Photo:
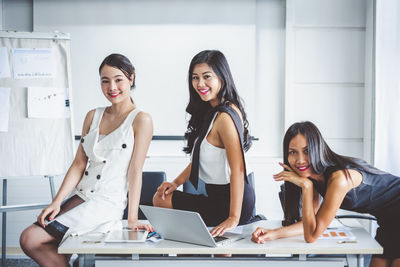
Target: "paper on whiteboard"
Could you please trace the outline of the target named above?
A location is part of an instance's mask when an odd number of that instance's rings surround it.
[[[25,48],[17,48],[12,50],[12,57],[14,77],[16,79],[49,78],[55,78],[55,67],[54,54],[53,49],[49,48],[45,49],[37,49],[33,48],[29,49]]]
[[[65,118],[70,116],[69,107],[66,107],[66,94],[67,88],[28,87],[27,90],[27,94],[28,118]]]
[[[0,78],[7,78],[11,76],[10,71],[9,61],[8,52],[8,48],[6,47],[0,47]]]
[[[6,88],[0,87],[0,132],[7,132],[8,130],[9,115],[10,101],[9,102],[10,96],[10,88]]]

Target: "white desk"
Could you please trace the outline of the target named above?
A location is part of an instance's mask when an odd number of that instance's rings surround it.
[[[383,249],[362,227],[352,228],[352,232],[356,237],[357,243],[338,244],[336,240],[318,240],[313,243],[306,243],[302,236],[280,239],[260,244],[253,243],[250,239],[251,233],[259,226],[266,228],[275,228],[280,226],[280,221],[266,220],[244,226],[243,233],[248,234],[248,238],[220,247],[214,248],[166,240],[155,243],[150,242],[125,244],[107,243],[83,243],[83,241],[99,240],[88,236],[70,237],[60,245],[58,252],[62,254],[71,254],[75,253],[79,255],[80,266],[91,266],[95,262],[97,266],[128,266],[135,262],[135,266],[173,266],[205,266],[205,264],[231,267],[248,265],[277,266],[292,266],[294,260],[300,266],[322,266],[326,267],[333,266],[355,266],[364,267],[364,254],[382,254]],[[98,254],[111,254],[117,255],[128,254],[123,257],[105,257]],[[232,254],[234,257],[213,257],[218,254]],[[196,254],[196,257],[186,257],[187,254]],[[112,264],[105,261],[112,260]]]

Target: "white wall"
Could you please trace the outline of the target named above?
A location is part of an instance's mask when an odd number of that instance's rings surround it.
[[[395,175],[400,175],[400,167],[399,163],[400,159],[399,153],[400,143],[399,137],[400,131],[400,120],[398,111],[400,102],[400,80],[399,76],[400,64],[400,3],[394,0],[389,1],[378,1],[376,9],[376,52],[375,56],[376,62],[376,78],[375,83],[376,87],[375,94],[376,99],[375,114],[376,118],[375,133],[375,163],[378,168],[389,172]]]
[[[366,8],[364,0],[335,0],[307,0],[301,1],[287,0],[286,35],[287,39],[286,70],[285,127],[289,127],[294,121],[309,120],[315,123],[333,150],[341,154],[363,158],[363,137],[364,133],[363,122],[364,103],[365,41]]]
[[[373,154],[374,156],[374,133],[373,135],[375,124],[374,110],[375,104],[374,86],[375,78],[375,28],[375,0],[366,0],[366,12],[365,53],[365,85],[364,98],[365,102],[364,109],[364,135],[363,139],[364,151],[364,159],[374,165]]]
[[[1,8],[1,16],[0,14],[1,22],[0,29],[6,30],[17,31],[33,31],[33,0],[2,0],[0,4]]]
[[[164,1],[160,0],[138,1],[35,1],[34,16],[34,31],[59,31],[71,33],[72,73],[75,132],[79,135],[83,120],[88,110],[107,103],[99,87],[98,67],[105,56],[114,52],[122,53],[131,58],[137,70],[135,90],[133,96],[139,107],[153,115],[155,135],[183,135],[185,128],[185,108],[188,101],[187,73],[191,58],[202,49],[218,49],[224,52],[230,65],[238,90],[248,105],[247,111],[252,119],[254,106],[255,78],[255,1],[232,1],[224,0],[216,1],[208,0],[199,2],[195,1]]]
[[[193,38],[203,44],[208,32],[214,37],[223,32],[223,36],[236,42],[228,47],[222,40],[209,40],[208,48],[222,48],[226,51],[240,93],[245,99],[250,117],[251,133],[260,139],[254,143],[247,156],[248,170],[255,172],[257,212],[262,213],[270,219],[282,219],[282,212],[278,196],[279,184],[272,181],[272,174],[280,170],[277,162],[281,161],[282,140],[286,127],[295,120],[313,120],[321,129],[334,149],[341,153],[363,157],[363,88],[365,7],[361,0],[343,1],[332,0],[316,1],[306,0],[297,5],[292,1],[287,1],[292,10],[286,10],[286,2],[282,0],[184,1],[164,1],[160,0],[140,1],[107,1],[103,0],[81,1],[56,1],[34,0],[34,31],[50,31],[57,30],[71,33],[73,90],[75,104],[88,109],[105,104],[100,95],[97,68],[104,55],[116,48],[135,60],[138,71],[138,87],[134,96],[139,104],[146,103],[145,109],[151,113],[165,103],[156,98],[154,106],[142,98],[140,90],[156,90],[162,99],[168,99],[162,92],[165,84],[182,88],[182,93],[173,97],[172,106],[168,111],[174,110],[172,119],[153,116],[155,125],[166,122],[174,123],[174,131],[182,135],[185,129],[186,79],[186,69],[192,56],[203,47],[193,42]],[[173,179],[190,160],[181,152],[183,141],[153,141],[143,170],[165,170],[169,180]],[[10,184],[9,203],[49,200],[48,186],[42,178],[13,180]],[[160,36],[179,38],[188,43],[172,49],[173,40],[167,40],[167,46],[175,53],[182,51],[176,61],[167,64],[145,47],[143,40],[136,40],[135,32],[152,43],[153,32],[157,41],[161,42]],[[22,229],[33,221],[38,211],[9,213],[8,247],[18,247],[18,236]],[[76,128],[80,127],[84,114],[75,112]],[[132,43],[132,50],[120,45],[121,40]],[[290,24],[286,31],[286,18],[293,15]],[[353,59],[350,65],[343,55]],[[317,104],[312,106],[308,104],[315,99]],[[191,38],[187,40],[181,34],[186,34]],[[169,63],[172,55],[165,55]],[[63,177],[57,177],[58,185]],[[82,76],[81,70],[89,71]],[[149,70],[148,66],[158,66]],[[191,33],[190,29],[201,35]],[[158,47],[153,43],[150,48]]]
[[[3,29],[3,0],[0,0],[0,11],[1,9],[0,16],[0,29]]]

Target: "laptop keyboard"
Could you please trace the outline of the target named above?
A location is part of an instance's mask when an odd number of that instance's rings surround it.
[[[229,239],[226,237],[220,236],[216,236],[215,238],[214,236],[214,240],[216,243]]]

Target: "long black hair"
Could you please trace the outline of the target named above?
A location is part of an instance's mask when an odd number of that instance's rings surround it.
[[[350,167],[356,168],[372,174],[382,174],[383,172],[373,167],[366,162],[360,159],[339,155],[332,151],[323,138],[319,130],[312,122],[305,121],[295,123],[288,128],[284,137],[283,144],[283,155],[284,163],[289,166],[288,158],[289,144],[292,139],[299,134],[303,135],[306,138],[309,158],[309,161],[313,170],[317,174],[323,174],[326,180],[328,179],[332,169],[343,171],[347,179],[351,179],[351,176],[347,169]],[[294,223],[300,221],[299,207],[301,191],[301,188],[289,182],[285,182],[284,185],[283,201],[284,219],[283,225],[289,225]]]
[[[111,54],[105,58],[102,62],[99,67],[99,75],[100,73],[102,68],[106,65],[116,68],[122,71],[126,77],[130,80],[133,73],[133,82],[131,86],[131,91],[135,86],[135,82],[136,78],[135,69],[134,67],[128,58],[123,55],[114,53],[115,54]]]
[[[199,136],[199,131],[206,116],[211,107],[209,103],[202,100],[192,85],[192,80],[193,70],[196,64],[206,63],[210,66],[221,81],[221,88],[217,96],[223,105],[224,104],[231,103],[238,107],[242,115],[244,130],[244,150],[247,151],[251,146],[251,138],[248,129],[248,125],[249,125],[246,114],[243,107],[243,101],[239,96],[236,89],[228,63],[223,53],[217,50],[204,50],[194,56],[190,64],[188,75],[188,84],[190,99],[185,111],[191,115],[185,135],[185,139],[188,145],[184,147],[183,151],[188,154],[192,152],[195,140]]]

